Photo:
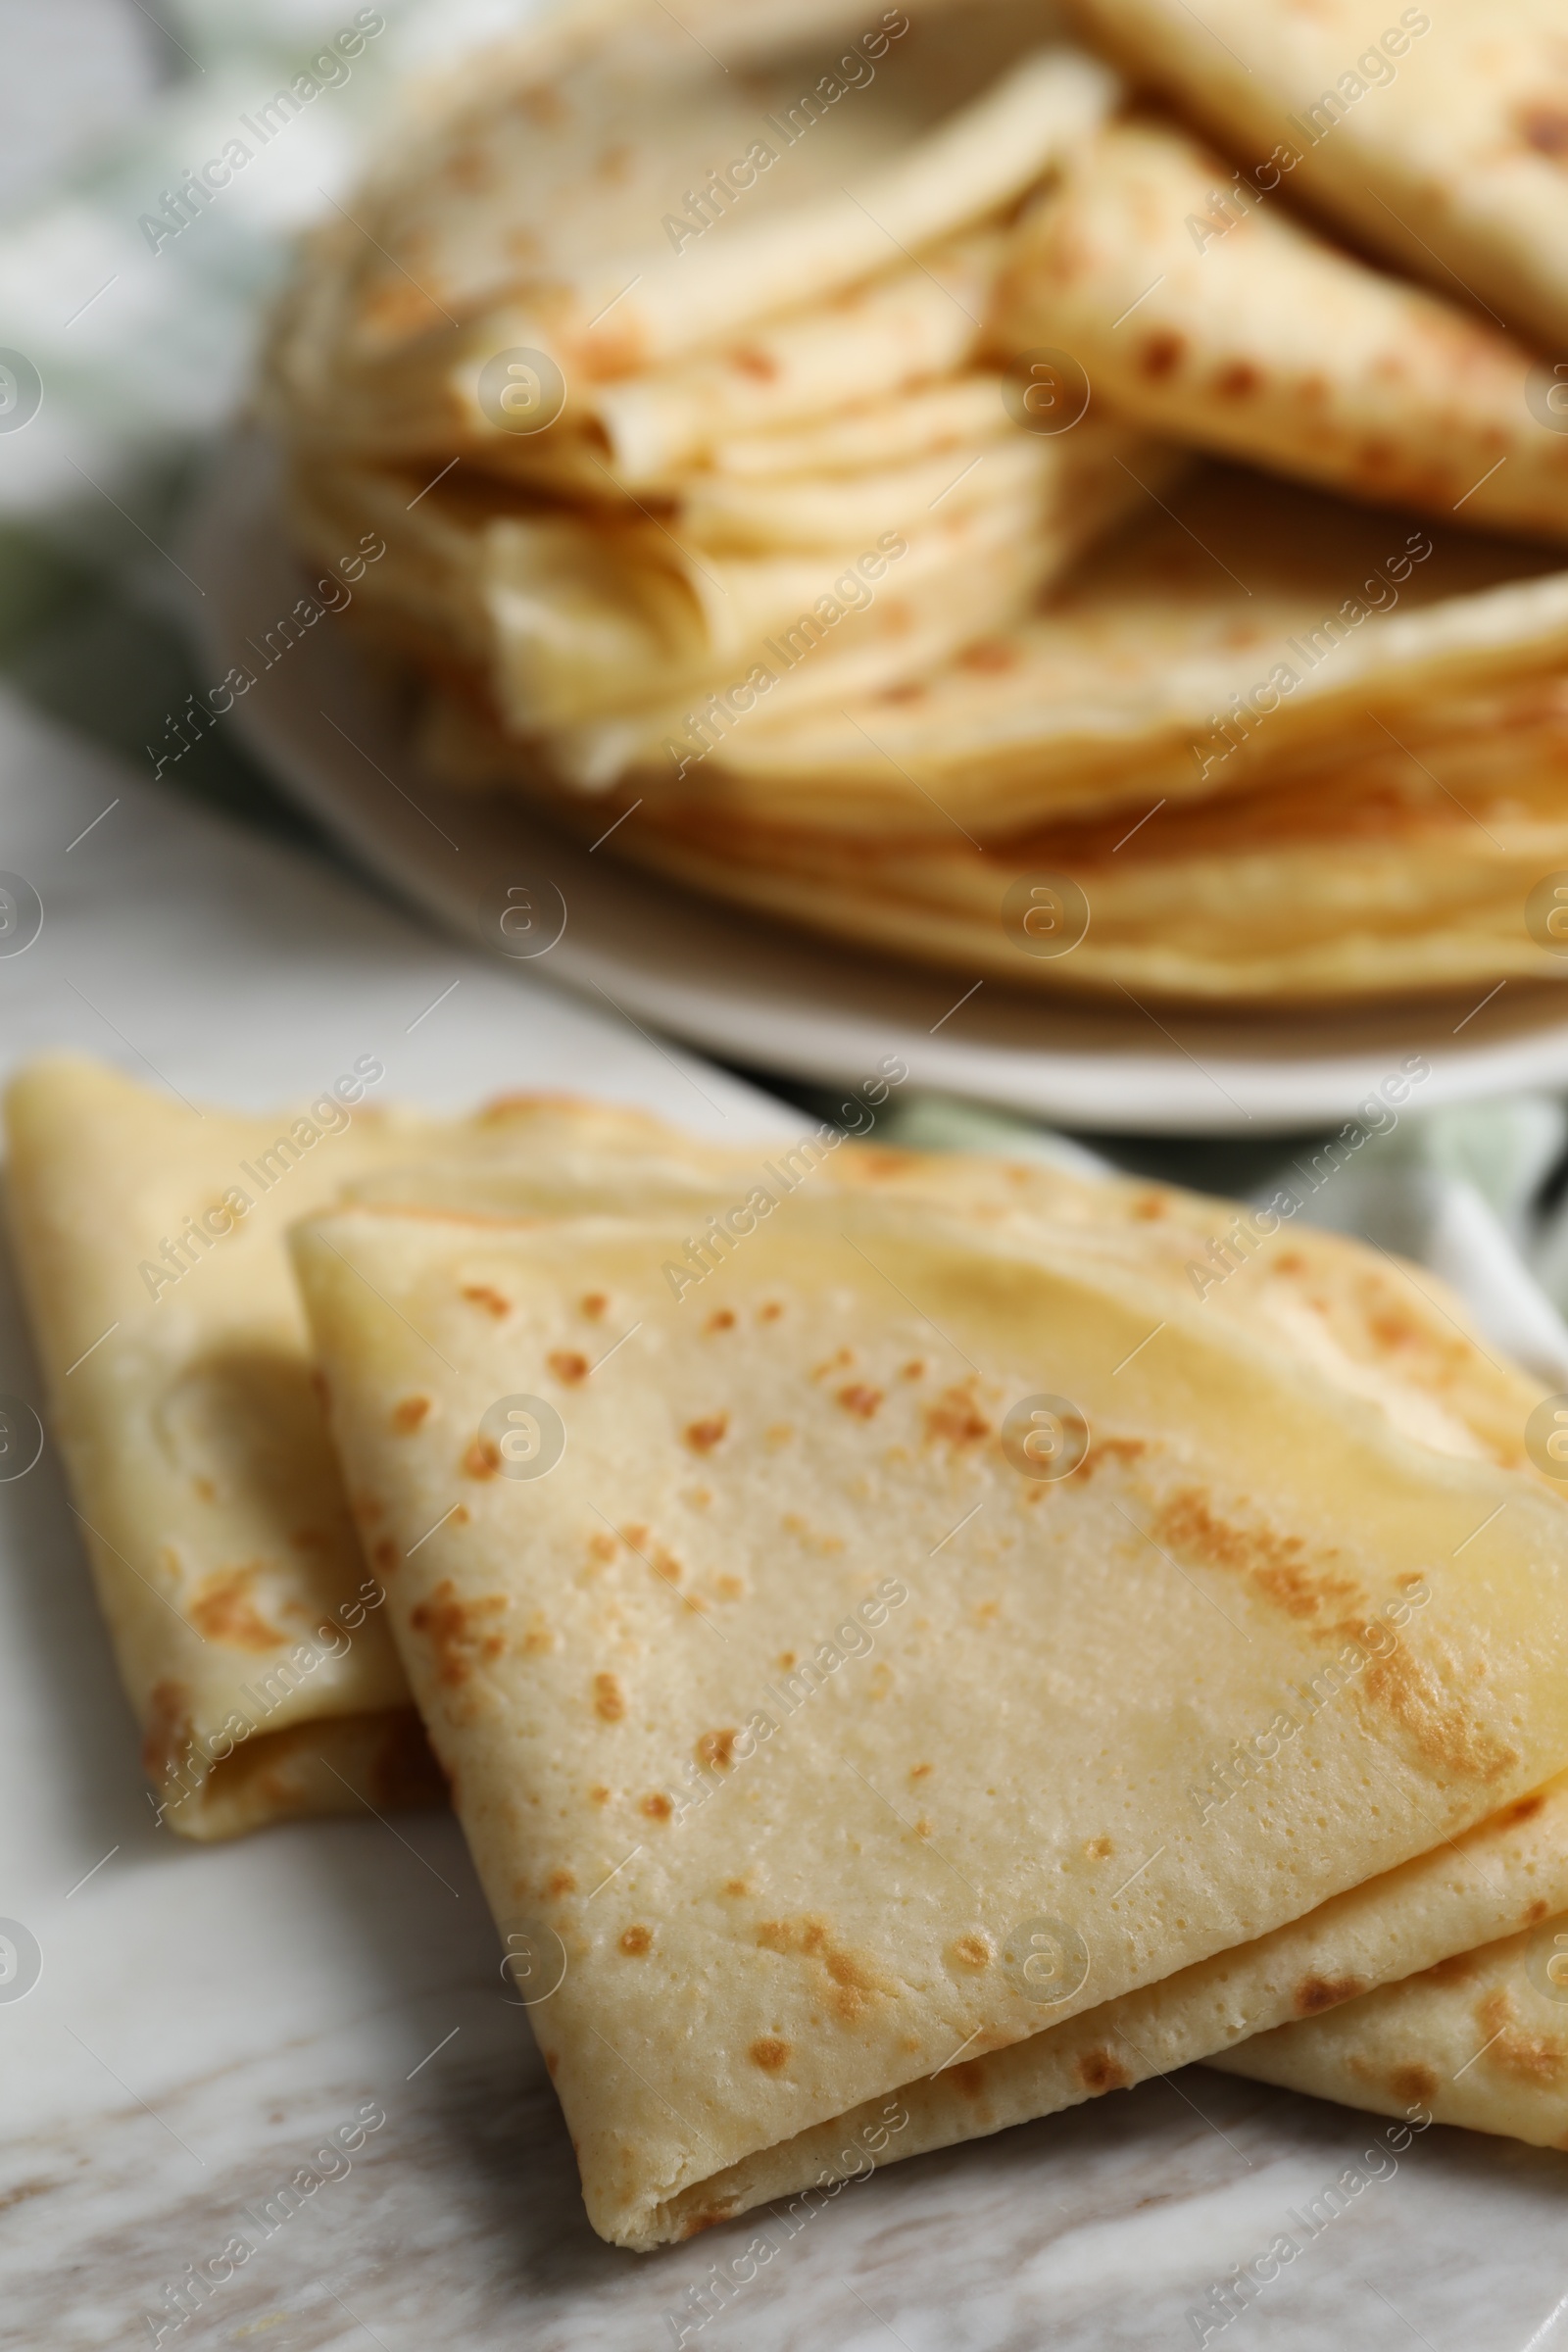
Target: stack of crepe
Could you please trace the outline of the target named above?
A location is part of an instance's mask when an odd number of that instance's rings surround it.
[[[1109,71],[1027,36],[1028,9],[992,0],[975,12],[915,23],[895,9],[824,51],[819,28],[730,71],[662,9],[568,12],[427,103],[413,140],[318,239],[273,339],[272,395],[295,448],[294,512],[311,546],[349,546],[373,527],[390,549],[372,591],[382,633],[439,674],[471,679],[505,729],[547,742],[563,779],[600,793],[684,723],[684,712],[770,668],[769,715],[856,700],[1018,616],[1076,551],[1142,495],[1129,466],[1166,470],[1137,428],[1095,419],[1060,439],[1014,427],[982,334],[1005,250],[1004,223],[1026,191],[1104,116],[1115,87]]]
[[[685,883],[879,951],[1031,987],[1242,1004],[1327,1003],[1564,975],[1549,884],[1568,863],[1568,405],[1564,65],[1549,0],[1391,14],[1367,0],[1232,0],[1201,22],[1181,0],[1082,0],[1071,47],[1051,8],[1003,0],[862,19],[828,1],[795,23],[711,2],[698,24],[642,0],[597,0],[426,92],[403,136],[306,254],[271,339],[267,405],[286,445],[294,529],[322,562],[376,530],[389,547],[355,609],[372,640],[423,683],[425,750],[449,781],[517,793],[592,840]]]
[[[92,1064],[57,1060],[25,1072],[10,1092],[11,1200],[59,1439],[168,1825],[199,1838],[418,1788],[416,1708],[465,1829],[571,2132],[594,2227],[642,2249],[892,2160],[1045,2115],[1200,2057],[1385,2111],[1568,2144],[1568,2032],[1556,1979],[1568,1931],[1568,1513],[1524,1443],[1539,1389],[1490,1354],[1431,1278],[1329,1235],[1242,1228],[1232,1208],[1159,1186],[852,1146],[825,1130],[789,1151],[714,1151],[634,1112],[518,1100],[456,1124],[369,1113],[202,1118]]]

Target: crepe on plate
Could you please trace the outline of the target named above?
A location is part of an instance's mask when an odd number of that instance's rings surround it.
[[[620,9],[610,38],[600,11],[558,11],[541,25],[475,56],[416,96],[403,128],[356,191],[347,216],[318,230],[278,321],[270,372],[290,430],[413,454],[468,445],[546,466],[582,431],[603,445],[595,386],[636,378],[709,346],[736,348],[754,323],[803,308],[812,311],[1010,207],[1106,110],[1117,90],[1108,69],[1053,41],[1050,16],[1007,0],[918,18],[886,9],[840,60],[818,36],[766,52],[733,74],[656,6]],[[565,413],[541,433],[517,434],[478,393],[478,372],[497,353],[540,349],[565,379]],[[822,410],[854,404],[854,376],[826,387]]]
[[[642,804],[606,852],[871,948],[1048,988],[1272,1004],[1357,1000],[1562,971],[1514,911],[1557,860],[1555,719],[1542,715],[1562,669],[1568,593],[1557,555],[1478,538],[1439,590],[1452,541],[1483,526],[1558,532],[1566,450],[1544,367],[1506,326],[1540,339],[1546,312],[1486,289],[1556,270],[1527,216],[1554,135],[1549,28],[1529,5],[1435,44],[1422,11],[1387,38],[1341,0],[1308,28],[1270,4],[1235,48],[1157,0],[1107,0],[1083,12],[1097,38],[1234,130],[1340,37],[1375,40],[1298,161],[1231,176],[1179,127],[1108,121],[1121,92],[1035,12],[1004,3],[883,28],[815,80],[771,15],[749,25],[749,76],[723,74],[655,6],[558,18],[422,96],[407,138],[312,247],[272,337],[268,403],[288,446],[295,532],[325,561],[371,526],[390,550],[358,602],[370,641],[432,685],[426,752],[445,780],[516,790],[578,828]],[[1003,850],[1003,887],[1034,879],[1041,827],[1250,793],[1230,853],[1195,837],[1112,865],[1118,840],[1082,843],[1100,897],[1090,944],[1068,960],[1012,956],[967,845]],[[1437,561],[1386,511],[1359,515],[1241,476],[1212,536],[1213,472],[1183,491],[1172,436],[1437,516]],[[543,352],[565,405],[547,429],[512,433],[480,380],[517,345]],[[1381,221],[1429,293],[1335,251],[1298,216],[1328,172],[1372,244]],[[1035,338],[1066,347],[1090,406],[1070,431],[1025,435],[1018,422]],[[715,164],[756,98],[772,156],[729,180]],[[1423,260],[1406,221],[1414,188],[1439,191],[1445,222]],[[1466,837],[1446,795],[1479,772],[1489,815]],[[1477,169],[1460,182],[1446,144],[1448,107]],[[1474,279],[1452,255],[1468,237],[1497,265]],[[1388,806],[1388,734],[1413,756]],[[1371,837],[1344,779],[1372,774]],[[871,862],[840,857],[839,837],[877,845]]]
[[[1386,514],[1213,464],[1197,469],[1085,557],[1038,614],[995,631],[920,675],[831,707],[791,708],[788,687],[835,658],[836,631],[811,622],[802,666],[747,709],[701,701],[523,742],[506,735],[481,662],[466,650],[446,564],[429,564],[425,646],[443,646],[444,684],[426,727],[429,760],[448,782],[517,787],[572,823],[605,827],[608,804],[553,788],[553,768],[603,773],[615,760],[630,762],[610,807],[645,800],[650,818],[720,843],[729,824],[772,828],[781,858],[830,856],[841,838],[891,848],[970,838],[990,844],[1056,819],[1198,799],[1331,775],[1342,761],[1388,748],[1389,732],[1423,759],[1451,747],[1507,762],[1511,730],[1497,722],[1515,689],[1540,701],[1557,685],[1568,649],[1568,577],[1556,553]]]
[[[289,451],[289,510],[296,538],[325,564],[372,527],[390,551],[358,599],[358,624],[427,670],[475,669],[514,735],[549,739],[560,773],[590,789],[612,780],[660,712],[767,676],[783,709],[858,697],[1025,612],[1043,586],[1173,468],[1135,427],[1098,416],[1068,440],[1024,429],[1014,391],[985,354],[985,327],[1010,208],[1104,116],[1114,78],[1081,54],[1038,46],[1049,25],[1007,1],[910,21],[894,10],[839,65],[799,45],[732,75],[654,7],[626,10],[612,40],[598,18],[556,20],[476,65],[422,108],[414,146],[313,243],[271,336],[267,404]],[[538,391],[537,416],[504,414],[492,374],[515,357]]]
[[[1065,440],[1039,439],[1009,424],[994,378],[989,381],[1003,429],[976,452],[945,447],[857,480],[835,475],[748,485],[750,531],[738,491],[697,490],[709,513],[677,502],[664,520],[646,513],[592,516],[537,508],[512,492],[461,476],[423,492],[416,474],[318,460],[296,467],[290,498],[300,539],[321,558],[375,533],[387,552],[360,588],[358,626],[432,674],[473,674],[513,737],[543,744],[561,775],[603,789],[644,743],[683,730],[683,712],[719,694],[772,715],[866,696],[921,657],[936,662],[968,633],[1003,627],[1028,610],[1038,590],[1151,487],[1169,484],[1173,461],[1128,428],[1096,424]]]
[[[1223,209],[1226,165],[1178,127],[1137,121],[1110,125],[1083,148],[1022,224],[997,300],[996,320],[1015,350],[1064,346],[1107,403],[1154,431],[1385,505],[1414,507],[1446,520],[1462,508],[1467,523],[1560,538],[1568,533],[1568,435],[1532,412],[1526,390],[1539,355],[1464,306],[1364,266],[1263,200]]]
[[[1321,210],[1364,244],[1454,299],[1472,299],[1549,350],[1560,351],[1568,324],[1568,195],[1561,165],[1568,142],[1568,71],[1557,0],[1492,0],[1436,11],[1386,7],[1381,0],[1314,0],[1309,10],[1285,0],[1207,0],[1200,17],[1181,0],[1076,0],[1076,15],[1094,37],[1228,142],[1251,184]]]
[[[1562,1508],[1512,1476],[1417,1447],[1272,1349],[1172,1301],[1156,1329],[1139,1279],[913,1204],[850,1194],[782,1205],[683,1301],[663,1272],[685,1249],[681,1220],[609,1218],[506,1227],[364,1206],[298,1232],[294,1251],[347,1478],[402,1558],[386,1568],[393,1627],[502,1930],[565,1969],[535,2020],[576,2141],[591,2220],[616,2241],[645,2247],[734,2209],[730,2169],[946,2064],[1025,2040],[1040,2023],[1031,1961],[1049,1948],[1073,1986],[1051,2004],[1058,2021],[1266,1934],[1528,1793],[1568,1756],[1559,1642]],[[1184,1790],[1238,1723],[1267,1720],[1348,1634],[1405,1603],[1424,1579],[1431,1596],[1347,1698],[1302,1727],[1299,1774],[1267,1794],[1238,1790],[1217,1828],[1197,1822]],[[998,1440],[1005,1414],[1068,1396],[1093,1436],[1074,1477],[1043,1482]],[[677,1821],[674,1798],[708,1767],[708,1801]],[[807,1659],[817,1667],[794,1708],[778,1689]],[[602,1322],[616,1344],[596,1363],[586,1342]]]
[[[1393,724],[1326,778],[1310,772],[1240,794],[1182,803],[1154,790],[1142,808],[984,843],[957,837],[885,845],[636,809],[619,828],[625,854],[674,877],[865,949],[884,948],[1020,987],[1183,1003],[1287,1004],[1353,1002],[1376,995],[1466,992],[1469,1005],[1505,979],[1561,980],[1563,956],[1547,924],[1554,877],[1568,868],[1568,811],[1562,785],[1568,751],[1568,692],[1557,681],[1470,703],[1468,729],[1418,749]],[[1219,760],[1233,756],[1226,736],[1215,733]]]

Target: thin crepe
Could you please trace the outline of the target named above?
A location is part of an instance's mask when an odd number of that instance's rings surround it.
[[[335,1194],[511,1217],[685,1202],[696,1226],[715,1185],[751,1183],[762,1155],[710,1146],[630,1110],[532,1098],[455,1125],[356,1111],[353,1126],[266,1170],[280,1190],[252,1212],[248,1262],[214,1250],[152,1298],[120,1285],[141,1250],[178,1229],[183,1216],[292,1127],[188,1107],[98,1065],[57,1059],[30,1067],[10,1098],[12,1209],[60,1436],[129,1692],[148,1739],[148,1773],[176,1832],[216,1838],[293,1813],[440,1797],[379,1618],[379,1584],[362,1556],[325,1439],[279,1231],[297,1201]],[[1465,1337],[1463,1310],[1435,1284],[1329,1235],[1285,1229],[1210,1289],[1210,1306],[1301,1356],[1422,1442],[1517,1468],[1524,1460],[1520,1433],[1540,1392]],[[816,1181],[935,1199],[980,1220],[1029,1218],[1191,1296],[1235,1219],[1225,1205],[1147,1184],[1084,1182],[1022,1164],[848,1147],[818,1165]],[[236,1675],[252,1690],[250,1738],[227,1737]],[[150,1392],[130,1374],[155,1349]],[[84,1363],[75,1359],[112,1321],[120,1324]],[[808,1169],[819,1145],[779,1162]],[[345,1601],[359,1623],[332,1631]],[[288,1641],[268,1645],[270,1621]]]
[[[318,463],[295,471],[291,505],[298,537],[322,561],[374,531],[387,553],[362,584],[355,618],[375,642],[403,647],[427,668],[472,667],[511,737],[548,740],[563,770],[591,785],[609,782],[643,740],[685,731],[687,715],[712,694],[781,711],[865,697],[923,660],[939,662],[976,632],[1006,627],[1029,610],[1039,591],[1142,495],[1128,465],[1160,481],[1171,469],[1143,436],[1101,424],[1061,441],[1034,438],[1005,422],[1004,434],[971,450],[932,451],[896,468],[762,482],[694,476],[667,517],[561,512],[463,482],[423,497],[413,474]]]
[[[1496,698],[1514,692],[1550,696],[1568,654],[1568,580],[1555,553],[1381,514],[1235,468],[1206,465],[1173,488],[1140,467],[1137,513],[1065,579],[1041,612],[857,701],[792,708],[789,690],[835,657],[829,630],[755,708],[666,709],[521,743],[505,737],[478,671],[435,705],[428,755],[452,782],[512,787],[548,801],[562,771],[624,769],[620,792],[722,850],[729,824],[768,826],[808,859],[835,837],[861,838],[895,852],[919,842],[993,841],[1060,819],[1198,800],[1302,779],[1322,784],[1345,762],[1387,750],[1390,731],[1420,760],[1458,741],[1488,751],[1496,735]],[[896,565],[880,591],[898,595]]]
[[[1105,1260],[1175,1300],[1236,1324],[1368,1404],[1404,1435],[1441,1452],[1536,1475],[1524,1446],[1524,1426],[1545,1392],[1539,1381],[1494,1354],[1473,1332],[1463,1302],[1435,1275],[1300,1220],[1298,1200],[1263,1215],[1163,1184],[1121,1177],[1086,1179],[1041,1163],[966,1153],[915,1152],[813,1137],[772,1155],[701,1144],[676,1130],[612,1132],[585,1106],[553,1105],[547,1123],[499,1129],[487,1148],[359,1175],[344,1188],[344,1200],[383,1208],[433,1208],[500,1222],[596,1213],[620,1217],[683,1206],[696,1243],[708,1211],[760,1182],[784,1194],[806,1182],[897,1200],[919,1200],[1015,1237],[1044,1235],[1054,1248]],[[1302,1171],[1302,1195],[1326,1181],[1344,1148],[1341,1138]],[[868,1106],[852,1099],[841,1107],[848,1128],[864,1125]],[[1404,1074],[1392,1081],[1396,1101],[1418,1080]],[[1369,1115],[1379,1125],[1391,1116],[1386,1102]]]
[[[1560,1777],[1459,1838],[1328,1902],[1298,1921],[988,2055],[962,2058],[897,2093],[906,2118],[894,2153],[903,2158],[1007,2128],[1201,2061],[1273,2082],[1285,2052],[1298,2070],[1307,2052],[1337,2047],[1336,2026],[1398,2020],[1400,1984],[1366,1994],[1408,1966],[1468,1982],[1490,1961],[1483,1947],[1561,1909],[1568,1883],[1568,1775]],[[797,2190],[863,2173],[883,2102],[875,2101],[735,2165],[723,2179],[684,2192],[671,2218],[697,2227]],[[1291,2084],[1364,2106],[1367,2081],[1382,2082],[1393,2113],[1435,2089],[1429,2064],[1417,2076],[1374,2046],[1366,2069],[1327,2071]],[[1537,1967],[1568,1948],[1567,1921],[1554,1917],[1521,1942]],[[1536,2105],[1539,2135],[1568,2128],[1560,2093]],[[1498,2108],[1472,2097],[1438,2120],[1468,2123]],[[1513,2130],[1494,2120],[1478,2128]]]
[[[590,16],[577,27],[564,18],[478,58],[417,107],[410,135],[353,196],[350,215],[318,235],[307,276],[284,309],[274,373],[294,412],[318,416],[374,387],[412,347],[450,430],[506,444],[475,393],[478,371],[496,352],[530,346],[549,353],[572,389],[664,364],[805,302],[819,304],[1011,204],[1106,112],[1115,78],[1091,59],[1064,49],[1025,51],[1040,30],[1020,8],[1001,5],[917,24],[888,10],[854,64],[801,49],[731,76],[652,8],[626,12],[612,43]],[[741,194],[711,192],[725,157],[755,158]]]
[[[607,1219],[506,1229],[366,1208],[318,1220],[296,1239],[296,1257],[347,1472],[404,1556],[388,1574],[393,1624],[500,1923],[535,1955],[560,1948],[565,1976],[534,2017],[575,2137],[591,2220],[616,2241],[644,2247],[701,2224],[681,2194],[947,2062],[1025,2040],[1041,2023],[1012,1940],[1048,1917],[1084,1973],[1054,2017],[1071,2016],[1265,1934],[1531,1791],[1568,1753],[1560,1649],[1564,1522],[1557,1502],[1504,1474],[1416,1448],[1277,1354],[1175,1305],[1154,1332],[1140,1283],[908,1205],[851,1196],[781,1206],[680,1304],[662,1271],[684,1248],[679,1223]],[[1226,1734],[1278,1711],[1288,1684],[1425,1583],[1431,1593],[1383,1661],[1300,1732],[1299,1772],[1265,1797],[1239,1789],[1217,1825],[1196,1823],[1183,1790]],[[1002,1415],[1041,1392],[1073,1396],[1095,1439],[1076,1476],[1048,1487],[1017,1472],[997,1442]],[[505,1414],[527,1396],[561,1418],[565,1450],[546,1477],[502,1476]],[[621,1338],[595,1369],[583,1344],[590,1299]],[[777,1691],[805,1657],[816,1666],[797,1708]],[[710,1790],[694,1818],[671,1818],[689,1777]]]
[[[1462,1311],[1436,1287],[1331,1236],[1286,1228],[1213,1283],[1209,1271],[1241,1229],[1223,1205],[1146,1184],[1092,1184],[1022,1164],[850,1148],[816,1180],[934,1196],[981,1219],[1028,1219],[1186,1291],[1195,1266],[1215,1310],[1274,1338],[1425,1443],[1512,1465],[1523,1461],[1519,1432],[1539,1393],[1462,1336]],[[380,1690],[367,1687],[367,1661],[387,1655],[356,1576],[363,1567],[329,1468],[324,1495],[318,1396],[296,1360],[287,1278],[275,1241],[264,1239],[251,1314],[234,1323],[234,1297],[197,1289],[186,1300],[224,1332],[225,1385],[204,1435],[222,1456],[230,1547],[267,1559],[301,1629],[327,1625],[348,1589],[360,1642],[329,1700],[356,1712],[304,1711],[285,1730],[260,1731],[208,1770],[196,1755],[152,1760],[171,1825],[184,1835],[222,1837],[286,1815],[441,1798],[445,1788],[422,1754],[398,1666]],[[1459,1870],[1449,1848],[1334,1901],[1294,1928],[906,2091],[910,2152],[1102,2092],[1376,1982],[1499,1935],[1568,1898],[1568,1846],[1554,1790],[1526,1832],[1509,1812],[1464,1837]],[[398,1121],[391,1152],[442,1151],[420,1166],[368,1167],[362,1112],[355,1128],[350,1190],[383,1200],[445,1203],[480,1213],[563,1215],[591,1200],[625,1211],[659,1199],[684,1201],[697,1228],[715,1182],[755,1177],[760,1157],[705,1146],[629,1112],[535,1101],[458,1129]],[[109,1073],[61,1064],[31,1073],[20,1093],[19,1200],[52,1200],[74,1256],[131,1251],[153,1166],[172,1202],[200,1197],[204,1144],[186,1109]],[[179,1469],[108,1400],[85,1396],[60,1417],[78,1492],[94,1521],[130,1518],[113,1551],[94,1543],[110,1619],[148,1594],[131,1564],[155,1519],[204,1556],[214,1547],[214,1514],[190,1510]],[[52,1287],[49,1238],[29,1215],[26,1230],[39,1342],[56,1371],[74,1339],[60,1318],[90,1265]],[[792,2181],[830,2130],[743,2166],[723,2193],[749,2202]],[[170,1611],[150,1611],[156,1689],[176,1661]],[[94,1223],[74,1236],[73,1170],[93,1169]],[[282,1541],[315,1513],[337,1540],[303,1553]],[[247,1684],[286,1696],[275,1657],[257,1656]],[[114,1466],[138,1450],[142,1480],[128,1498]],[[336,1627],[300,1654],[339,1646]],[[214,1662],[203,1650],[193,1676],[201,1688]],[[342,1134],[313,1149],[341,1151]]]
[[[615,826],[617,854],[711,894],[854,944],[1027,990],[1208,1004],[1292,1005],[1469,992],[1469,1004],[1505,980],[1561,984],[1568,966],[1546,923],[1552,877],[1568,867],[1568,692],[1556,684],[1448,706],[1452,731],[1445,742],[1411,741],[1395,719],[1376,730],[1370,750],[1249,792],[1183,804],[1150,786],[1142,808],[986,843],[960,837],[956,820],[946,841],[873,844],[643,808]],[[1231,744],[1218,731],[1208,739],[1221,775],[1233,763]],[[564,823],[580,825],[577,804],[563,795],[552,804]]]
[[[1227,169],[1217,156],[1174,127],[1142,122],[1110,126],[1086,147],[1022,227],[996,305],[997,325],[1017,352],[1053,345],[1068,349],[1102,398],[1152,431],[1383,505],[1417,508],[1442,519],[1560,539],[1568,533],[1568,436],[1533,413],[1525,395],[1537,354],[1464,307],[1364,266],[1265,201],[1221,209]]]
[[[1568,2145],[1568,1918],[1560,1910],[1541,1924],[1443,1960],[1403,1982],[1385,1985],[1315,2021],[1286,2024],[1210,2060],[1226,2071],[1384,2114],[1402,2115],[1418,2103],[1437,2121],[1560,2149]]]
[[[1206,0],[1200,15],[1179,0],[1077,0],[1076,13],[1089,32],[1138,75],[1158,85],[1230,145],[1247,178],[1271,195],[1316,206],[1367,246],[1455,299],[1471,300],[1555,352],[1568,334],[1568,192],[1561,162],[1568,147],[1568,68],[1558,0],[1514,0],[1437,11],[1387,7],[1382,0],[1316,0],[1308,10],[1285,0]]]
[[[331,1200],[352,1178],[443,1149],[475,1156],[565,1117],[574,1135],[657,1141],[659,1124],[604,1106],[564,1111],[547,1102],[504,1103],[466,1123],[373,1110],[364,1098],[380,1073],[363,1064],[310,1105],[269,1119],[189,1106],[85,1060],[63,1056],[29,1065],[6,1094],[10,1220],[59,1444],[122,1681],[143,1734],[143,1765],[170,1828],[197,1839],[219,1838],[293,1815],[444,1800],[385,1623],[379,1575],[363,1554],[320,1420],[304,1327],[282,1246],[287,1223]]]
[[[823,306],[804,306],[753,323],[744,337],[657,368],[584,389],[560,428],[483,443],[484,467],[493,474],[598,500],[666,487],[727,435],[774,431],[867,408],[951,374],[973,360],[1002,256],[1002,237],[992,228],[931,246],[913,265],[897,265]],[[333,387],[309,390],[289,372],[292,314],[320,290],[308,275],[293,288],[275,331],[263,397],[283,432],[307,450],[395,462],[448,455],[466,429],[468,404],[453,397],[448,362],[416,349],[345,401]]]

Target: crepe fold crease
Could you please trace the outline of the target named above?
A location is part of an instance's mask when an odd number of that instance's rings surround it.
[[[1226,2071],[1383,2114],[1403,2114],[1420,2102],[1437,2121],[1558,2149],[1568,2148],[1568,1917],[1541,1909],[1515,1934],[1446,1957],[1405,1980],[1366,1992],[1325,2018],[1287,2022],[1211,2060]]]
[[[942,2137],[971,2134],[958,2057],[1027,2076],[1038,2035],[1285,1930],[1528,1796],[1568,1757],[1562,1506],[1525,1479],[1411,1442],[1274,1345],[1162,1296],[1152,1315],[1146,1275],[1024,1226],[850,1188],[763,1205],[753,1185],[743,1240],[692,1261],[690,1214],[623,1214],[509,1223],[368,1204],[308,1222],[293,1244],[341,1459],[390,1544],[388,1614],[503,1933],[536,1991],[531,2016],[574,2136],[591,2220],[617,2242],[647,2247],[816,2176],[834,2128],[932,2076]],[[1298,1731],[1291,1770],[1237,1790],[1212,1819],[1189,1795],[1218,1747],[1349,1647],[1362,1668]],[[1037,1475],[1073,1428],[1084,1432],[1065,1475]]]

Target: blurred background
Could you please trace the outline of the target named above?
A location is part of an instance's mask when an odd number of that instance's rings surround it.
[[[345,189],[368,127],[391,86],[423,66],[526,19],[528,0],[390,0],[347,77],[300,112],[178,236],[152,245],[141,217],[166,217],[162,197],[238,132],[239,120],[298,74],[326,36],[355,14],[284,0],[191,0],[177,10],[131,0],[0,0],[0,340],[28,359],[47,388],[40,411],[22,431],[0,432],[0,671],[22,695],[152,772],[145,747],[199,682],[189,645],[197,587],[180,564],[183,522],[219,436],[244,401],[260,317],[285,270],[291,237]],[[230,729],[210,732],[166,780],[280,831],[327,845],[252,762]]]

